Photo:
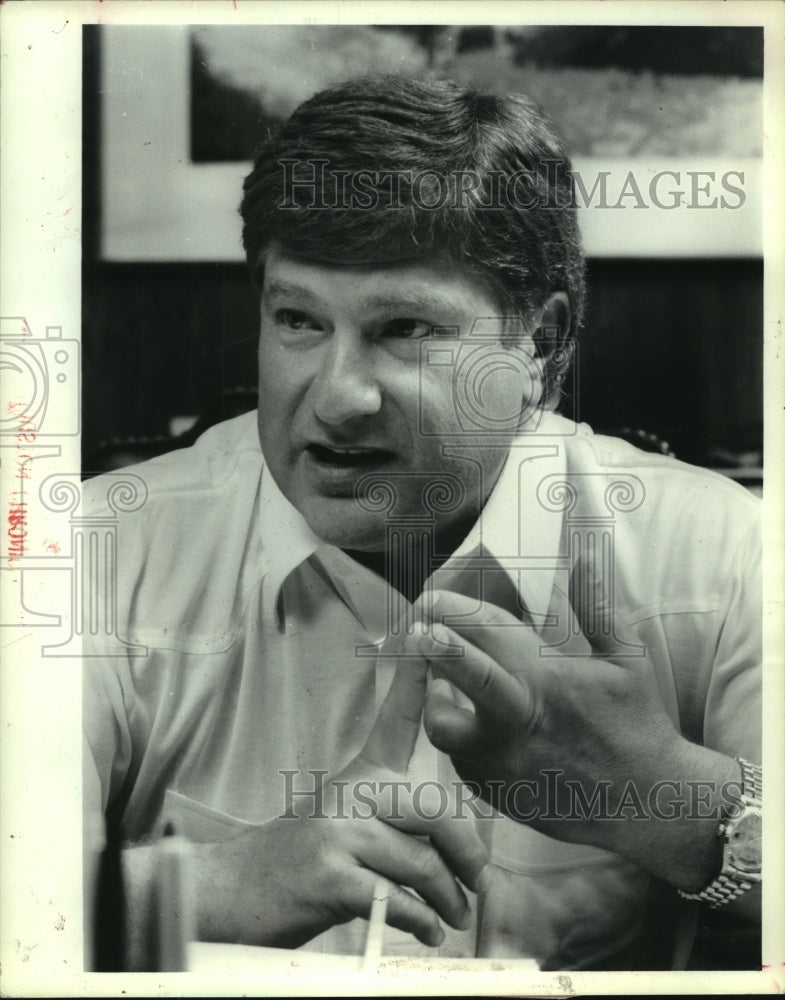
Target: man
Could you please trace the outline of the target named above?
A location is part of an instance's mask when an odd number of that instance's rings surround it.
[[[584,268],[568,161],[554,130],[526,98],[481,95],[449,83],[386,78],[350,82],[311,98],[265,143],[246,184],[242,208],[246,257],[260,292],[259,408],[207,431],[194,447],[135,468],[147,494],[141,511],[119,516],[117,625],[128,654],[109,657],[103,640],[86,644],[86,846],[122,840],[132,964],[144,966],[144,918],[151,912],[157,837],[168,820],[194,843],[198,933],[203,939],[357,952],[379,876],[390,882],[388,953],[535,957],[543,968],[645,967],[656,960],[643,947],[664,898],[680,932],[663,951],[687,950],[696,894],[754,922],[759,904],[754,831],[760,796],[760,622],[757,501],[713,474],[600,437],[555,412],[582,317]],[[106,504],[107,482],[90,484],[87,507],[97,516]],[[745,856],[729,860],[722,835],[735,808],[731,828]]]

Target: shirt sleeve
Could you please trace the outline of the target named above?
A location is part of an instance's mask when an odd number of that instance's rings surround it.
[[[130,759],[130,731],[127,721],[120,677],[111,659],[88,655],[83,660],[82,728],[83,732],[83,778],[82,793],[83,815],[83,877],[85,934],[90,950],[94,945],[96,921],[101,918],[98,914],[99,874],[102,854],[107,844],[107,810],[115,789],[124,783]]]
[[[121,670],[116,669],[110,658],[87,655],[84,660],[83,677],[83,717],[85,804],[85,815],[92,813],[103,817],[115,792],[124,782],[131,761],[131,735]]]
[[[761,762],[762,698],[762,571],[760,518],[756,515],[738,546],[726,571],[728,599],[722,613],[712,671],[706,698],[704,720],[704,742],[707,747],[734,757],[742,757],[753,762]]]

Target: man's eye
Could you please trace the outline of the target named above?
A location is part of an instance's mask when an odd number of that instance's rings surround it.
[[[382,334],[385,336],[404,339],[419,339],[429,336],[431,329],[431,324],[421,320],[405,318],[401,318],[385,323],[382,329]]]
[[[291,309],[278,309],[275,314],[275,319],[278,324],[294,331],[321,330],[319,323],[306,313],[299,310]]]

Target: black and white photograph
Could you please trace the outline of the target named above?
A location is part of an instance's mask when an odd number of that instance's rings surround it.
[[[3,988],[10,995],[515,995],[783,991],[783,560],[782,161],[783,7],[768,2],[467,4],[106,3],[7,3],[1,12],[5,66],[2,128],[2,403],[3,889]]]

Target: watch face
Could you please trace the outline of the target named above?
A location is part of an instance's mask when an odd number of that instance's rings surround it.
[[[761,815],[753,812],[748,812],[737,822],[729,840],[730,863],[739,871],[752,873],[761,871]]]

